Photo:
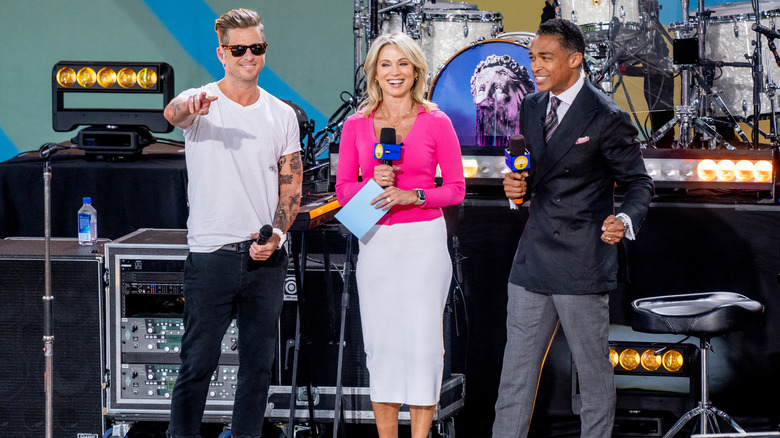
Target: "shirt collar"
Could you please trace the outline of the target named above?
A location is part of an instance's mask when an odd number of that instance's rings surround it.
[[[577,95],[584,85],[585,76],[584,72],[580,69],[580,75],[577,81],[570,87],[564,91],[559,94],[554,96],[557,98],[563,103],[570,105],[572,104]]]

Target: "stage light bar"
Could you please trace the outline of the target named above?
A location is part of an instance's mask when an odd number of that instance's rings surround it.
[[[743,190],[761,190],[772,191],[775,179],[775,150],[743,150],[739,151],[679,149],[644,149],[643,154],[646,168],[657,188],[717,188]]]
[[[69,131],[79,126],[89,125],[96,126],[118,126],[145,127],[154,132],[170,132],[174,129],[163,116],[163,109],[174,96],[173,68],[168,64],[160,62],[104,62],[82,61],[60,61],[52,68],[52,98],[53,130],[60,132]],[[138,94],[158,94],[162,96],[162,101],[153,103],[150,108],[84,108],[66,107],[64,95],[73,93],[115,93]]]
[[[610,359],[616,375],[623,374],[662,376],[690,376],[690,364],[697,347],[691,344],[671,344],[628,342],[610,342]]]
[[[487,183],[491,185],[500,185],[504,174],[509,171],[505,163],[504,156],[474,155],[462,155],[462,161],[464,170],[464,174],[467,184],[472,182]],[[337,148],[331,148],[329,152],[329,163],[332,182],[335,182],[335,174],[338,164],[339,154]],[[441,170],[437,166],[436,177],[441,177]],[[503,155],[503,149],[501,151]]]

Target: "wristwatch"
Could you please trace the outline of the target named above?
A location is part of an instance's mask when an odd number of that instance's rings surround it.
[[[413,204],[418,205],[422,205],[424,204],[426,200],[425,193],[422,189],[415,189],[417,196],[418,200]]]
[[[286,241],[287,237],[286,233],[282,232],[282,230],[278,228],[273,228],[273,233],[279,236],[280,240],[277,247],[277,250],[281,249],[284,245]]]
[[[622,223],[624,227],[624,235],[626,235],[627,237],[629,230],[629,222],[625,217],[618,215],[617,217]]]

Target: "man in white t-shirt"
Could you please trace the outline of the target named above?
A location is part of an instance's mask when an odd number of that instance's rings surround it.
[[[265,64],[266,44],[263,25],[256,11],[237,8],[216,19],[215,29],[219,38],[218,57],[225,69],[224,78],[199,88],[186,90],[168,104],[164,113],[167,121],[184,130],[190,212],[187,224],[189,252],[184,271],[184,333],[180,355],[182,363],[173,393],[168,436],[174,438],[198,437],[211,378],[218,364],[223,336],[233,317],[237,315],[239,360],[240,366],[235,388],[224,388],[235,393],[231,434],[233,438],[261,437],[273,361],[277,322],[283,302],[283,288],[288,265],[288,256],[283,246],[287,231],[295,219],[300,204],[302,172],[298,122],[293,109],[258,86],[258,76]],[[260,227],[271,224],[274,231],[266,243],[255,242]]]

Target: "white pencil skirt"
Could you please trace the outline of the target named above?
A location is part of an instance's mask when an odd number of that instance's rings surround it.
[[[441,217],[430,221],[375,226],[361,239],[356,271],[363,335],[366,355],[366,363],[370,376],[371,401],[424,406],[436,405],[441,391],[444,353],[442,319],[452,274],[452,265],[447,246],[447,234],[445,220]]]

